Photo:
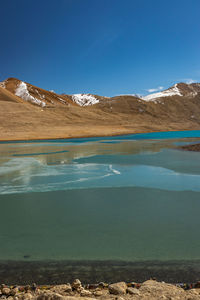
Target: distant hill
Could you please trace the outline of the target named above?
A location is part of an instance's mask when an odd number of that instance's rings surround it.
[[[141,97],[130,95],[123,95],[112,97],[107,97],[90,94],[60,95],[52,91],[48,91],[25,82],[19,80],[15,78],[10,78],[0,83],[0,140],[20,139],[53,138],[87,136],[98,136],[150,131],[200,129],[200,83],[194,83],[190,84],[182,83],[178,83],[164,91]]]

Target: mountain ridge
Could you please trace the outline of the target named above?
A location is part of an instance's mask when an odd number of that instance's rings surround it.
[[[122,95],[111,97],[107,97],[90,94],[76,94],[72,95],[64,94],[60,95],[52,91],[48,91],[28,83],[15,78],[9,78],[0,83],[0,140],[32,139],[43,138],[65,138],[72,137],[112,135],[142,132],[169,130],[179,130],[200,129],[200,83],[194,83],[189,84],[183,83],[178,83],[168,89],[158,93],[155,93],[142,97],[131,95]]]
[[[132,97],[140,100],[147,101],[158,101],[154,99],[164,98],[165,97],[178,96],[191,98],[194,97],[200,93],[200,83],[185,83],[183,82],[177,83],[165,90],[158,92],[149,94],[145,96],[133,95],[132,94],[118,95],[110,97],[102,96],[89,93],[71,94],[59,94],[52,91],[48,91],[41,88],[20,80],[12,77],[0,82],[0,86],[8,90],[17,96],[25,100],[41,106],[46,106],[43,100],[47,97],[47,102],[53,104],[53,101],[48,99],[49,97],[56,98],[57,95],[57,100],[63,104],[67,104],[67,102],[73,102],[81,106],[88,106],[98,104],[102,101],[111,101],[117,98],[127,97]],[[34,101],[33,97],[39,101]],[[35,97],[31,95],[35,93]]]

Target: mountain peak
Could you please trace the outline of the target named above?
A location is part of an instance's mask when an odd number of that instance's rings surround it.
[[[7,90],[22,100],[35,105],[42,107],[51,107],[59,105],[68,105],[71,101],[67,96],[57,95],[56,93],[48,91],[45,90],[25,82],[20,80],[16,78],[11,77],[0,83],[0,86]]]
[[[22,81],[18,79],[13,77],[10,77],[5,80],[6,81]]]
[[[191,83],[189,84],[182,82],[174,84],[172,87],[171,87],[163,91],[155,93],[150,94],[143,97],[141,98],[145,101],[157,101],[158,98],[168,97],[175,96],[186,97],[191,98],[195,97],[199,92],[200,94],[200,84],[198,83]]]

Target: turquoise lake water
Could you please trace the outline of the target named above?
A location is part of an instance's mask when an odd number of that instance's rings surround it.
[[[161,133],[140,134],[116,137],[62,140],[53,140],[33,142],[0,143],[0,201],[1,207],[0,230],[0,260],[106,260],[140,261],[157,260],[161,261],[176,260],[200,260],[200,240],[198,231],[200,226],[200,153],[177,150],[178,146],[200,142],[200,131],[185,131]]]

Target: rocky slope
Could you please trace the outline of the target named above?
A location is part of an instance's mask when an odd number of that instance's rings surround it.
[[[104,97],[96,95],[87,94],[65,95],[59,95],[53,92],[42,89],[14,78],[10,78],[0,83],[0,140],[19,139],[51,138],[111,135],[151,131],[170,130],[181,130],[200,129],[200,83],[187,84],[183,83],[176,84],[172,87],[162,92],[151,94],[141,98],[135,96],[129,95],[110,97]]]

